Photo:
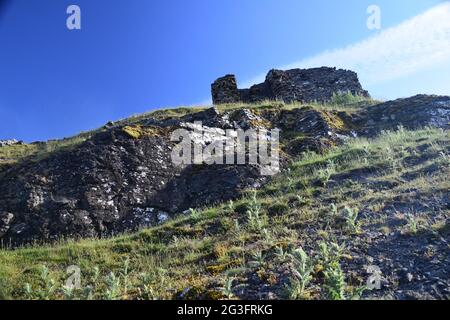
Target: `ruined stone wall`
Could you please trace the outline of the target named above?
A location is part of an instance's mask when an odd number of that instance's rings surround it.
[[[256,102],[264,100],[282,100],[286,102],[291,102],[295,101],[304,102],[310,102],[314,101],[323,102],[329,101],[332,97],[334,93],[344,93],[349,92],[355,95],[369,96],[368,92],[363,89],[355,72],[347,70],[325,67],[320,68],[283,70],[271,70],[266,77],[265,82],[255,85],[248,89],[238,89],[236,79],[234,75],[230,75],[217,79],[212,85],[212,96],[214,104],[232,103],[243,102],[247,103]]]
[[[212,96],[214,103],[232,103],[236,102],[240,100],[240,94],[237,85],[236,79],[234,75],[227,75],[216,80],[212,86]]]

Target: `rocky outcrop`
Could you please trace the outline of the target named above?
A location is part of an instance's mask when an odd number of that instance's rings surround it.
[[[212,85],[212,98],[215,104],[218,103],[233,103],[241,100],[240,91],[238,90],[237,83],[236,79],[234,75],[227,75],[220,78],[215,81]]]
[[[359,124],[363,129],[361,134],[374,135],[383,130],[395,130],[400,126],[410,129],[414,129],[428,126],[435,127],[440,127],[446,129],[450,129],[450,97],[445,96],[421,95],[417,95],[409,98],[399,99],[376,105],[369,107],[362,112],[362,120]]]
[[[16,145],[24,143],[21,141],[19,141],[15,139],[11,139],[9,140],[0,140],[0,147]]]
[[[221,113],[214,108],[175,119],[171,118],[160,120],[149,118],[133,125],[104,128],[85,142],[69,150],[58,151],[39,161],[25,161],[0,171],[0,238],[13,243],[22,243],[37,239],[55,239],[61,236],[86,237],[108,235],[158,224],[174,215],[181,214],[188,209],[218,203],[239,197],[240,193],[249,188],[260,188],[269,178],[262,175],[258,165],[197,165],[175,166],[171,160],[171,151],[176,143],[170,141],[171,132],[179,128],[194,129],[195,121],[201,121],[204,135],[192,138],[195,142],[204,147],[214,142],[217,134],[227,129],[273,128],[278,127],[286,131],[296,131],[303,136],[314,139],[318,137],[331,140],[337,139],[335,127],[326,124],[328,120],[325,114],[309,108],[289,111],[271,110],[258,114],[249,109],[235,110]],[[286,155],[281,155],[281,165],[287,162]]]
[[[36,239],[54,239],[61,236],[84,237],[107,235],[156,224],[165,220],[170,215],[180,213],[187,209],[235,198],[241,189],[260,186],[265,178],[259,176],[258,168],[242,166],[204,166],[178,167],[173,164],[170,157],[173,144],[165,133],[143,135],[139,139],[129,135],[119,127],[96,135],[91,139],[71,151],[58,152],[39,162],[26,162],[2,172],[0,188],[0,212],[14,212],[14,220],[11,226],[11,217],[7,214],[1,215],[0,236],[13,242],[21,243]]]
[[[351,92],[353,94],[367,97],[370,95],[362,87],[355,72],[334,68],[322,67],[322,68],[282,70],[271,70],[268,74],[264,83],[255,85],[248,89],[238,89],[236,79],[234,75],[230,75],[217,79],[212,85],[212,96],[214,104],[234,103],[241,102],[248,103],[266,100],[281,100],[285,102],[313,102],[311,101],[325,102],[330,100],[334,94]]]
[[[109,235],[158,224],[189,209],[222,202],[239,197],[247,188],[258,188],[268,181],[268,176],[262,176],[258,165],[190,165],[178,166],[172,163],[171,154],[175,144],[170,138],[172,132],[178,128],[195,129],[195,122],[200,121],[205,134],[193,137],[203,148],[215,142],[217,133],[223,133],[226,129],[277,128],[281,130],[281,167],[304,151],[322,152],[353,135],[373,135],[385,129],[395,129],[400,125],[410,128],[433,126],[449,129],[450,97],[428,96],[417,96],[380,104],[363,109],[357,114],[333,111],[317,110],[311,107],[305,107],[288,110],[279,105],[268,108],[248,108],[219,112],[217,107],[175,118],[144,118],[132,124],[108,126],[97,131],[86,141],[69,149],[62,149],[43,158],[26,160],[3,167],[0,173],[0,237],[2,241],[20,244],[37,239],[55,239],[64,236],[76,238]]]

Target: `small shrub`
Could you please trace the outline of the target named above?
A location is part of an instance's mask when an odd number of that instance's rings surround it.
[[[223,243],[216,243],[214,247],[214,254],[217,258],[219,262],[228,261],[228,255],[229,249],[228,245],[227,245]]]
[[[289,177],[290,171],[290,169],[289,168],[287,174],[289,175],[286,178],[285,191],[288,192],[293,192],[295,189],[297,183],[296,182],[290,175]]]
[[[274,237],[271,231],[270,231],[266,228],[264,228],[261,233],[263,237],[264,243],[269,246],[272,246],[274,241]]]
[[[62,289],[61,288],[65,300],[73,300],[74,296],[74,287],[70,286],[63,286]]]
[[[333,173],[329,168],[325,168],[323,169],[319,169],[317,172],[317,176],[322,185],[322,186],[326,186],[328,183]]]
[[[355,95],[350,92],[334,92],[332,96],[330,103],[336,105],[347,105],[356,104],[366,100],[368,99],[362,96],[356,95]]]

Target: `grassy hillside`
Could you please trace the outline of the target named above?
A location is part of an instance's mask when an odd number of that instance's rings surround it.
[[[74,242],[61,240],[59,244],[28,247],[15,250],[0,250],[0,298],[39,299],[165,299],[280,298],[303,299],[398,298],[399,291],[414,291],[427,297],[428,287],[414,287],[415,281],[404,281],[400,271],[404,269],[406,278],[424,276],[419,264],[411,266],[410,261],[434,261],[436,267],[426,271],[433,277],[448,281],[449,224],[450,156],[450,135],[448,131],[425,128],[414,132],[400,128],[395,132],[386,132],[373,140],[354,138],[324,154],[307,153],[292,164],[289,169],[259,191],[250,191],[242,199],[215,207],[192,210],[188,214],[169,221],[163,225],[132,234],[108,239],[91,239]],[[367,291],[367,265],[377,265],[383,273],[383,282],[391,283],[380,290]],[[71,264],[81,268],[81,289],[73,290],[66,287],[67,269]],[[19,151],[10,158],[15,158],[46,153],[29,146],[16,146],[33,150]],[[159,112],[161,116],[186,114],[190,108]],[[142,120],[148,114],[121,121],[127,124]],[[14,152],[8,147],[0,152]],[[339,101],[341,109],[347,104]],[[83,137],[70,140],[75,143]],[[9,157],[0,153],[0,159]],[[222,108],[239,108],[235,105]]]
[[[100,131],[108,129],[108,125],[116,125],[121,126],[137,124],[151,118],[161,119],[170,118],[178,118],[183,116],[201,111],[207,109],[204,107],[180,107],[153,111],[132,116],[131,117],[107,124],[105,127],[94,130],[81,133],[75,136],[58,140],[52,140],[44,142],[28,143],[7,146],[0,148],[0,170],[2,165],[13,164],[26,159],[37,161],[47,156],[51,153],[63,149],[71,148],[85,141]],[[322,104],[316,103],[308,104],[319,110],[332,110],[355,111],[361,107],[376,104],[377,101],[363,97],[353,96],[350,94],[344,94],[340,95],[335,95],[331,102],[327,104]],[[281,102],[267,101],[267,102],[251,104],[236,104],[222,105],[218,106],[219,111],[238,109],[245,107],[252,110],[271,109],[283,108],[287,110],[301,107],[305,105],[297,103],[285,104]]]

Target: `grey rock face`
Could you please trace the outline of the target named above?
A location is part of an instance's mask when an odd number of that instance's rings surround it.
[[[234,127],[239,128],[243,130],[247,130],[251,128],[264,128],[265,121],[261,117],[256,115],[249,110],[247,109],[240,109],[235,111],[230,114],[230,121],[232,121]]]
[[[219,165],[192,165],[181,167],[171,163],[171,152],[175,143],[170,141],[170,132],[185,125],[183,121],[169,130],[136,138],[131,137],[120,127],[111,128],[97,134],[72,150],[57,152],[38,162],[28,161],[10,167],[2,171],[0,178],[0,212],[13,212],[14,216],[5,213],[0,215],[0,239],[18,244],[24,243],[34,240],[52,240],[62,236],[66,236],[75,238],[108,235],[163,223],[169,217],[180,213],[187,209],[213,204],[235,198],[245,189],[250,187],[261,186],[268,178],[260,176],[260,171],[257,166]],[[207,115],[214,116],[214,109],[196,114],[191,120],[202,119]],[[216,115],[214,123],[227,123],[226,118]],[[204,127],[213,130],[223,130],[213,127]]]
[[[0,147],[9,146],[13,145],[22,144],[22,142],[15,139],[12,139],[8,140],[0,140]]]
[[[268,74],[264,83],[255,85],[248,89],[238,89],[235,76],[230,75],[217,79],[212,85],[212,96],[214,104],[245,102],[245,103],[256,102],[266,100],[281,100],[287,102],[310,102],[314,101],[323,102],[329,101],[335,93],[345,93],[349,92],[355,95],[369,96],[368,92],[363,89],[355,72],[334,68],[322,67],[322,68],[282,70],[271,70]]]
[[[278,110],[257,115],[250,109],[237,110],[221,113],[214,108],[175,119],[158,120],[146,119],[140,125],[152,133],[136,138],[129,135],[124,127],[114,126],[95,134],[88,140],[72,149],[53,153],[38,162],[26,161],[4,169],[0,177],[0,212],[11,212],[15,216],[1,215],[0,236],[3,240],[18,244],[37,239],[56,239],[62,235],[75,238],[108,235],[158,224],[170,217],[189,209],[222,202],[238,197],[243,190],[262,186],[268,179],[257,165],[189,165],[181,167],[174,165],[171,160],[171,152],[176,142],[170,142],[170,133],[179,128],[194,130],[196,120],[202,122],[203,135],[192,139],[204,147],[214,142],[215,137],[224,133],[227,128],[242,129],[265,127],[279,127],[289,131],[304,130],[304,135],[313,137],[320,136],[327,137],[330,129],[326,125],[306,124],[311,117],[323,124],[326,118],[320,119],[320,114],[307,108],[301,112],[287,111],[281,115]],[[305,120],[296,118],[300,116]]]
[[[215,81],[212,85],[212,96],[214,103],[233,103],[240,100],[240,93],[238,89],[236,79],[234,75],[227,75],[220,78]]]
[[[364,113],[361,119],[360,125],[363,129],[363,134],[374,135],[383,130],[396,130],[399,125],[409,129],[413,129],[428,126],[446,129],[450,129],[450,97],[446,96],[417,95],[412,97],[403,99],[399,99],[376,105],[369,107]]]
[[[245,189],[259,187],[268,181],[257,165],[193,165],[177,166],[172,162],[171,153],[176,143],[170,140],[171,133],[178,128],[195,129],[194,122],[201,121],[204,134],[195,138],[203,147],[213,143],[216,136],[224,133],[226,129],[281,128],[282,151],[280,160],[282,169],[294,157],[307,150],[322,152],[352,135],[356,127],[361,135],[373,135],[385,129],[396,129],[400,124],[411,129],[430,125],[449,129],[450,97],[428,96],[417,96],[380,104],[361,110],[358,114],[321,110],[308,107],[286,110],[281,107],[271,108],[230,110],[222,113],[213,108],[179,118],[155,119],[144,119],[134,127],[140,132],[136,137],[123,127],[117,125],[103,129],[84,142],[69,149],[62,149],[36,161],[29,159],[16,164],[4,166],[0,172],[0,240],[20,244],[35,240],[57,239],[62,236],[77,238],[110,235],[158,224],[175,215],[182,214],[185,210],[218,203],[239,197]]]

